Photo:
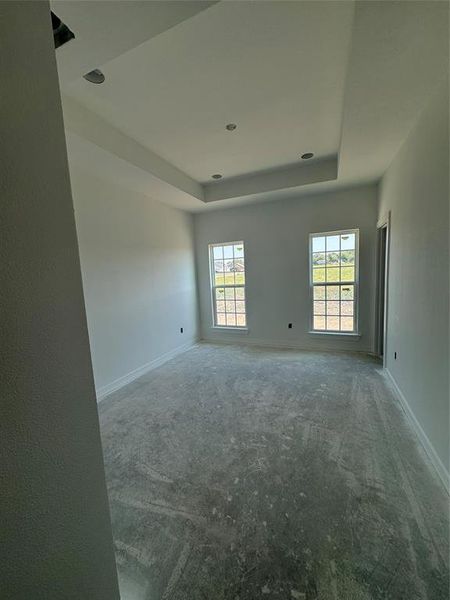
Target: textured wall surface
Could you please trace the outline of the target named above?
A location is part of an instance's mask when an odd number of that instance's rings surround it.
[[[380,189],[380,217],[391,211],[387,354],[387,367],[392,375],[447,471],[449,467],[449,172],[448,83],[444,82],[440,89],[436,92],[384,177]]]
[[[71,176],[90,340],[96,388],[99,393],[128,375],[179,349],[193,344],[197,338],[197,306],[192,215],[169,207],[140,194],[94,177],[71,167]]]
[[[1,496],[2,532],[1,597],[10,600],[79,600],[83,599],[112,600],[118,597],[118,591],[92,372],[85,315],[75,226],[48,2],[1,2],[0,7],[0,64],[2,85],[0,151],[0,194],[2,202],[0,253],[3,310],[1,344],[2,384],[0,427],[2,466]]]
[[[202,338],[208,340],[223,340],[256,343],[289,345],[305,348],[329,348],[359,350],[373,350],[375,247],[377,196],[376,187],[372,186],[296,199],[215,211],[195,215],[196,246]],[[360,228],[360,302],[359,319],[361,338],[355,339],[341,336],[309,334],[310,324],[309,257],[309,233]],[[212,315],[208,253],[208,243],[245,241],[248,333],[220,330],[212,328]],[[293,322],[293,329],[287,329],[288,322]]]

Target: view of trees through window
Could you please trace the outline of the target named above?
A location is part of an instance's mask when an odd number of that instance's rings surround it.
[[[245,286],[245,269],[244,246],[243,242],[234,242],[230,243],[210,245],[210,262],[214,317],[215,326],[234,327],[246,327]]]
[[[358,230],[343,231],[317,234],[312,234],[310,247],[311,257],[311,282],[313,294],[313,330],[318,331],[343,332],[348,333],[356,331],[357,274],[358,256]]]

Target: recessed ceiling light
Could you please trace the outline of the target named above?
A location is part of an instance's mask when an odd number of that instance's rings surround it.
[[[234,123],[230,123],[226,125],[226,129],[229,131],[234,131],[237,127],[238,126]]]
[[[309,159],[313,157],[315,155],[312,152],[308,152],[303,154],[302,153],[301,158],[305,160],[305,159]]]
[[[105,81],[105,77],[101,70],[99,69],[95,69],[82,76],[87,80],[87,81],[96,84],[100,84],[104,82]]]
[[[222,175],[220,174],[213,174],[211,177],[214,179],[221,179],[222,177]]]

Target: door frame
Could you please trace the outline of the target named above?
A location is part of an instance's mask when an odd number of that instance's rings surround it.
[[[375,353],[380,356],[381,344],[383,341],[383,367],[386,368],[387,360],[387,355],[388,303],[389,269],[390,241],[391,213],[389,210],[377,223],[377,250],[376,289],[375,338]],[[384,293],[382,293],[381,276],[382,278],[381,259],[381,230],[386,229],[384,272]],[[384,311],[383,323],[381,324],[383,305]]]

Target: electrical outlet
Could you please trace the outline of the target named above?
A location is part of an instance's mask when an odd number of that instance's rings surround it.
[[[395,350],[394,355],[394,359],[397,360],[397,353]]]
[[[289,329],[292,329],[293,325],[292,323],[289,323],[288,326]]]
[[[183,333],[184,332],[184,328],[182,326],[180,329],[180,333]]]

